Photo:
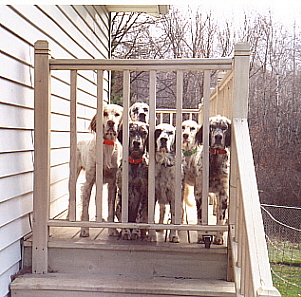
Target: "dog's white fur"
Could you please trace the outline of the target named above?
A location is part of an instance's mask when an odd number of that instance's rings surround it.
[[[146,103],[140,102],[136,102],[131,106],[129,110],[129,114],[131,121],[137,122],[138,121],[143,122],[148,124],[149,122],[149,107]]]
[[[219,115],[218,116],[209,118],[210,129],[209,140],[210,151],[209,158],[209,196],[213,199],[214,213],[217,217],[217,225],[224,225],[226,221],[226,212],[228,200],[229,180],[229,152],[228,147],[230,146],[231,122],[226,118]],[[194,186],[194,195],[196,200],[198,223],[202,224],[202,190],[203,152],[202,139],[203,135],[202,128],[194,121],[189,120],[182,123],[182,147],[185,160],[184,173],[184,181],[186,185]],[[219,231],[215,236],[213,242],[215,244],[223,244],[223,234]],[[203,242],[202,233],[198,232],[198,242]]]
[[[120,105],[110,104],[105,106],[104,105],[102,118],[103,126],[103,139],[113,143],[109,144],[103,144],[103,182],[108,184],[108,221],[113,223],[115,212],[116,186],[116,173],[121,162],[122,152],[122,147],[117,138],[118,132],[122,123],[122,117],[123,109]],[[77,178],[81,170],[85,170],[85,177],[86,179],[81,188],[81,196],[83,205],[81,221],[89,221],[89,205],[92,188],[96,180],[96,139],[95,135],[92,139],[79,141],[77,147],[76,157],[77,163]],[[81,231],[80,236],[85,237],[89,236],[89,228],[82,228]],[[109,235],[116,235],[116,230],[109,229]]]
[[[185,161],[184,172],[184,180],[185,186],[184,199],[185,203],[188,199],[188,195],[189,193],[187,185],[194,187],[194,194],[197,206],[197,210],[198,224],[202,224],[202,218],[201,205],[202,199],[203,177],[203,156],[202,135],[201,126],[195,121],[191,120],[187,120],[182,123],[182,149]],[[202,235],[200,232],[198,235],[198,242],[202,242]]]
[[[161,205],[170,204],[171,214],[171,223],[174,223],[175,215],[175,177],[176,173],[175,168],[175,128],[169,124],[163,123],[156,126],[155,135],[156,146],[155,161],[155,193],[156,201]],[[177,230],[171,230],[169,237],[169,241],[174,242],[179,242],[180,240]],[[183,198],[183,187],[182,189],[181,197]],[[183,170],[182,172],[181,172],[183,177]]]

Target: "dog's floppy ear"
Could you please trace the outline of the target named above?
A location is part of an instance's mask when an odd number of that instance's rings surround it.
[[[90,131],[96,133],[96,118],[97,114],[95,114],[92,119],[88,128]]]
[[[199,145],[203,143],[203,127],[204,126],[200,125],[196,134],[195,139],[197,145]]]
[[[150,125],[146,124],[147,130],[147,136],[145,142],[145,147],[147,152],[149,152],[149,126]]]
[[[176,150],[176,130],[174,133],[174,141],[171,147],[172,151],[175,152]]]
[[[121,125],[118,132],[117,137],[118,141],[122,144],[123,140],[122,142],[123,138],[123,126]]]
[[[230,147],[231,145],[231,123],[232,122],[228,121],[228,127],[225,138],[225,145],[226,147]]]
[[[159,129],[155,129],[155,147],[157,150],[157,140],[160,135],[162,131],[162,130],[158,128]]]

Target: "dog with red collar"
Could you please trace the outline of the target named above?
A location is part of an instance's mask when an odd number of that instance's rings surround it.
[[[226,223],[229,192],[229,171],[230,157],[229,148],[231,144],[231,122],[228,118],[218,115],[209,119],[209,192],[214,193],[215,195],[215,208],[214,212],[216,213],[217,221],[217,225],[223,225]],[[222,233],[218,233],[214,238],[213,243],[222,245],[224,242]]]
[[[108,185],[108,217],[107,219],[110,223],[114,221],[115,212],[116,190],[116,175],[118,167],[120,166],[122,154],[122,146],[117,137],[122,124],[123,107],[115,104],[109,104],[104,106],[102,113],[103,135],[103,183]],[[85,171],[85,181],[81,188],[81,196],[83,205],[81,219],[83,221],[89,221],[89,206],[92,187],[95,183],[96,179],[96,155],[97,151],[96,142],[96,134],[94,134],[92,139],[86,139],[82,140],[77,143],[76,160],[77,167],[76,172],[76,177],[77,179],[82,169]],[[80,237],[89,237],[89,229],[83,226],[80,233]],[[109,235],[115,236],[119,233],[114,229],[109,229]],[[95,123],[95,133],[96,131],[96,117],[94,117],[90,124],[90,129]]]
[[[128,222],[137,223],[147,223],[148,219],[148,144],[148,124],[138,121],[129,123],[129,143],[128,190]],[[139,239],[143,240],[147,239],[146,230],[132,229],[123,229],[121,233],[121,238],[125,240],[135,240]],[[122,200],[122,167],[121,165],[117,173],[117,204],[116,213],[119,220],[121,222]]]

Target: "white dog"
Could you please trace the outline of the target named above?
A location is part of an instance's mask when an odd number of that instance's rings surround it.
[[[105,106],[104,106],[102,119],[103,123],[103,182],[108,184],[108,221],[113,223],[115,214],[116,186],[116,174],[120,164],[122,155],[122,147],[117,138],[122,122],[122,117],[123,109],[120,105],[110,104]],[[79,141],[77,147],[76,157],[77,163],[77,177],[82,169],[85,170],[85,174],[86,180],[83,185],[81,195],[83,205],[81,221],[89,221],[89,215],[88,211],[92,187],[95,183],[96,179],[96,153],[97,149],[96,144],[96,139],[95,135],[92,139]],[[80,236],[85,237],[89,236],[89,228],[82,228],[81,231]],[[96,131],[96,123],[95,116],[92,120],[90,125],[92,130]],[[116,230],[110,228],[109,235],[115,235]]]

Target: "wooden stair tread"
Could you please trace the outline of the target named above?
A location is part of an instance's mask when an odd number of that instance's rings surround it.
[[[10,285],[13,292],[19,290],[55,290],[79,292],[101,292],[115,294],[138,294],[147,296],[150,295],[158,296],[162,295],[167,296],[212,296],[216,297],[221,296],[225,297],[227,296],[231,297],[235,296],[235,292],[234,283],[221,280],[203,279],[180,278],[164,277],[151,277],[129,276],[120,275],[116,276],[75,274],[52,273],[42,275],[36,274],[28,274],[20,276]]]

